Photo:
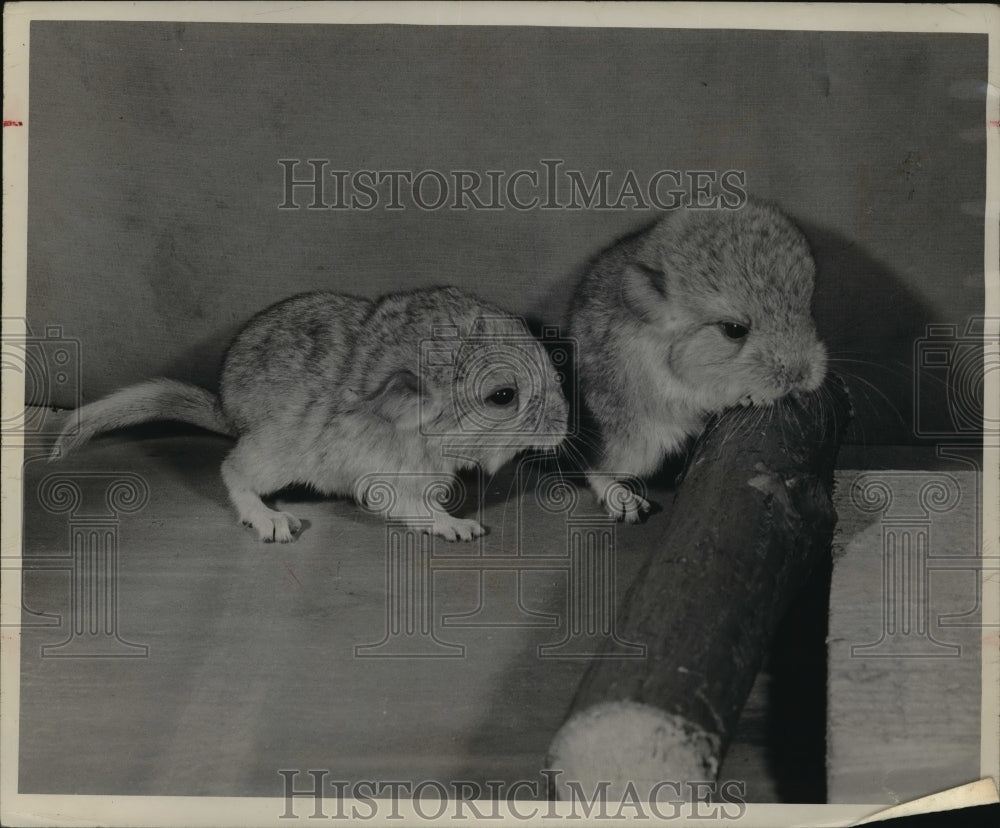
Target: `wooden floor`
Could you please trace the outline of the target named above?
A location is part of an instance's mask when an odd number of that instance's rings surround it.
[[[489,781],[536,781],[518,795],[546,797],[541,770],[549,741],[560,725],[587,662],[588,642],[568,638],[569,590],[566,567],[537,565],[517,571],[475,562],[504,555],[553,560],[566,555],[567,514],[538,499],[536,473],[520,495],[517,470],[508,470],[486,485],[484,520],[490,531],[482,546],[435,544],[433,566],[418,549],[411,575],[432,588],[425,604],[403,608],[398,633],[387,597],[390,532],[384,522],[346,501],[291,494],[282,506],[304,520],[304,532],[294,545],[262,544],[234,521],[218,471],[229,441],[205,433],[147,430],[99,439],[73,457],[50,465],[38,454],[26,462],[19,790],[29,793],[250,796],[283,796],[282,770],[327,770],[327,780],[469,781],[486,791]],[[746,781],[748,801],[825,801],[826,793],[825,609],[822,576],[815,595],[806,595],[786,622],[748,704],[720,778]],[[642,526],[620,528],[616,535],[617,600],[657,542],[667,515],[659,514]],[[115,578],[89,583],[70,565],[71,534],[92,541],[117,568]],[[107,608],[93,635],[81,606]],[[581,491],[574,517],[598,514],[590,496]],[[406,619],[425,605],[425,623],[407,630]],[[112,580],[116,595],[94,593]],[[74,490],[83,495],[79,504],[65,498]]]

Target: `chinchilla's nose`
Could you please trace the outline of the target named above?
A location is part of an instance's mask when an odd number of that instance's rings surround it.
[[[789,367],[786,374],[788,384],[795,389],[803,383],[807,375],[807,366],[801,363],[800,364]]]
[[[811,362],[804,358],[790,363],[786,366],[784,378],[787,388],[791,391],[807,391],[812,383],[813,370]]]
[[[826,371],[826,350],[813,331],[801,333],[790,350],[786,352],[786,361],[784,367],[784,378],[788,388],[808,392],[816,389],[823,381]]]

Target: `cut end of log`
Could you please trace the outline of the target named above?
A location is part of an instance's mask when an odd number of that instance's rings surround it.
[[[627,795],[647,800],[656,797],[656,785],[666,781],[681,782],[715,780],[718,770],[720,738],[681,717],[642,703],[631,701],[608,701],[594,705],[572,715],[557,733],[549,749],[548,765],[555,781],[555,796],[564,800],[582,796],[592,798],[604,788],[612,801]]]

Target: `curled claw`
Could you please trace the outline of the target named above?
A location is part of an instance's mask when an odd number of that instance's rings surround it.
[[[604,504],[608,514],[618,521],[633,524],[640,522],[641,518],[651,510],[651,505],[648,500],[636,494],[620,483],[613,483],[605,492]]]
[[[646,499],[631,492],[630,497],[624,505],[622,517],[623,522],[632,524],[639,523],[644,515],[648,513],[651,509],[651,504]]]

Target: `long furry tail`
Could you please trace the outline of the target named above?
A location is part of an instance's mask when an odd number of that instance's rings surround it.
[[[156,379],[124,388],[100,400],[82,407],[73,422],[69,423],[58,438],[50,456],[50,461],[64,456],[100,433],[152,421],[172,420],[191,424],[230,436],[236,436],[233,427],[224,416],[218,396],[196,386],[170,379]],[[74,430],[77,419],[80,426]]]

